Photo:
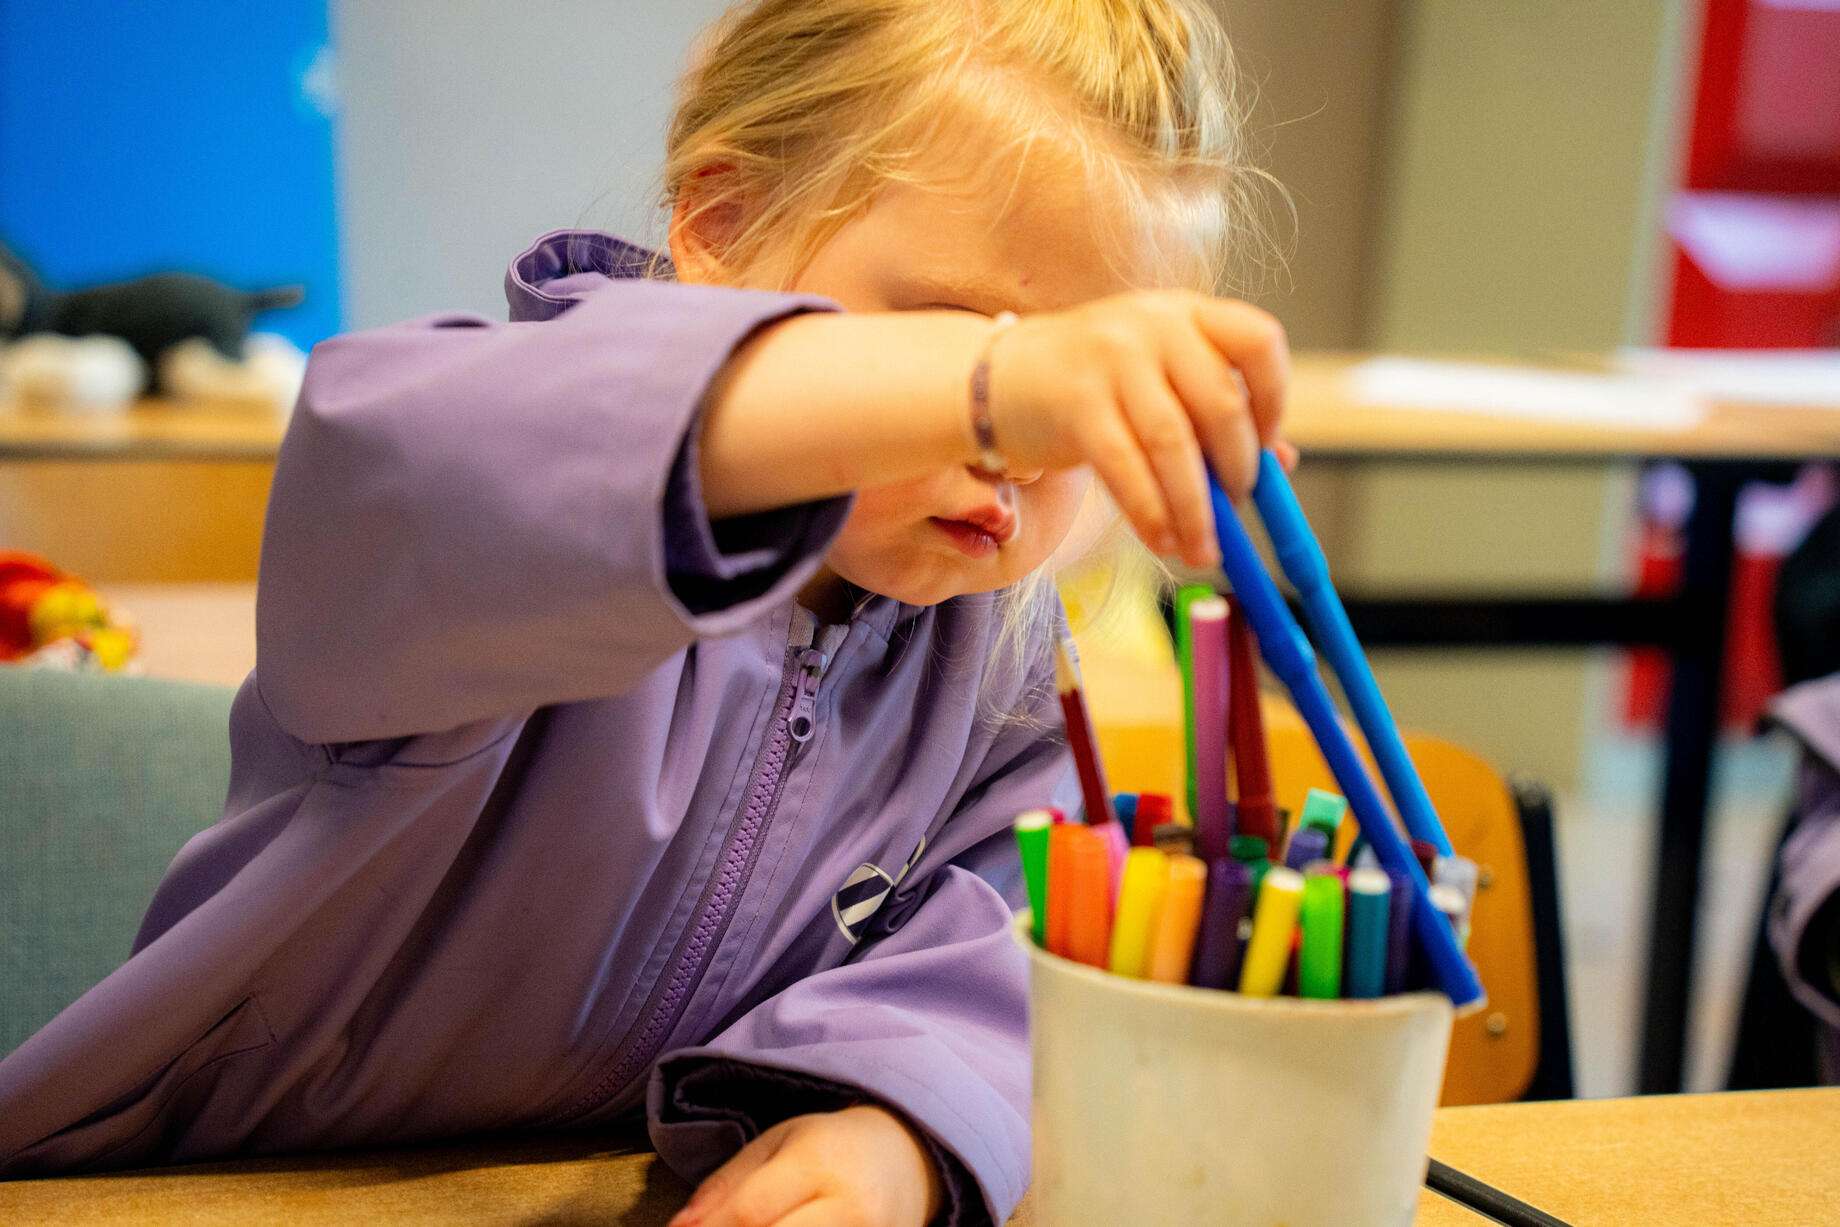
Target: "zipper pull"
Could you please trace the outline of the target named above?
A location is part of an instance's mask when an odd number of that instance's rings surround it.
[[[796,694],[788,725],[790,735],[794,741],[802,744],[810,739],[815,729],[815,700],[818,687],[827,660],[824,654],[807,646],[799,651],[799,674],[796,685]]]

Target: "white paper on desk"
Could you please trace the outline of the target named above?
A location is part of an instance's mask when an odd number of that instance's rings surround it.
[[[1615,366],[1627,374],[1680,381],[1707,398],[1752,404],[1840,409],[1840,349],[1790,350],[1682,350],[1630,348],[1618,352]]]
[[[1386,356],[1363,361],[1345,372],[1349,397],[1362,403],[1491,417],[1640,430],[1673,431],[1688,429],[1706,417],[1706,405],[1691,387],[1679,382],[1625,374],[1603,375]]]

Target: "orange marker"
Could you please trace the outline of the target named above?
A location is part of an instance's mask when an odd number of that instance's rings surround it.
[[[1086,826],[1066,826],[1072,838],[1069,855],[1070,907],[1067,958],[1103,969],[1108,965],[1112,911],[1111,876],[1106,842],[1096,830]]]
[[[1073,899],[1072,894],[1073,871],[1071,853],[1078,834],[1083,828],[1073,824],[1055,824],[1049,832],[1046,947],[1054,955],[1068,958]]]
[[[1189,979],[1192,957],[1201,915],[1207,870],[1204,862],[1195,856],[1176,855],[1168,857],[1168,879],[1155,937],[1151,949],[1147,975],[1150,980],[1171,983],[1186,983]]]

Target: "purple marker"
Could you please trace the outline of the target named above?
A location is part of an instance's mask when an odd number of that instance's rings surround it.
[[[1388,996],[1405,990],[1411,952],[1409,935],[1412,900],[1412,882],[1405,872],[1387,871],[1392,886],[1388,921],[1384,991]]]
[[[1231,834],[1227,795],[1226,760],[1228,752],[1227,717],[1228,704],[1227,603],[1221,597],[1213,596],[1193,600],[1188,606],[1194,701],[1196,797],[1195,831],[1199,856],[1210,864],[1228,855]]]
[[[1221,858],[1210,863],[1204,910],[1193,961],[1190,981],[1194,986],[1221,989],[1237,988],[1243,947],[1240,930],[1251,909],[1253,875],[1250,865],[1228,858]]]
[[[1303,873],[1311,863],[1327,859],[1328,835],[1319,828],[1299,826],[1292,834],[1285,855],[1285,866]]]

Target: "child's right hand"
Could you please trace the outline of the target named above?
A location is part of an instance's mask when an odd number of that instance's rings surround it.
[[[1204,463],[1211,463],[1228,493],[1236,498],[1248,494],[1255,479],[1260,447],[1276,447],[1289,468],[1296,452],[1278,439],[1289,369],[1288,345],[1282,326],[1270,315],[1247,304],[1179,290],[1121,293],[1071,309],[1026,316],[992,343],[989,404],[997,446],[1007,465],[1019,471],[1091,464],[1139,536],[1156,552],[1201,564],[1218,560]]]

